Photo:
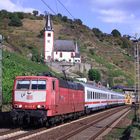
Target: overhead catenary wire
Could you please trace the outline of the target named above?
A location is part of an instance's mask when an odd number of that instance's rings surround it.
[[[58,14],[58,11],[57,0],[55,0],[55,3],[57,12]]]
[[[43,0],[40,0],[54,13],[52,14],[56,15],[55,11]]]
[[[57,0],[62,6],[70,15],[74,20],[75,18],[74,17],[70,12],[64,5],[60,0]]]

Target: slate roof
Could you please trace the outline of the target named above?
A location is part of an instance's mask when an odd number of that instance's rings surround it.
[[[71,52],[75,51],[75,45],[73,40],[55,40],[54,45],[54,51],[66,51],[67,53],[67,51]]]

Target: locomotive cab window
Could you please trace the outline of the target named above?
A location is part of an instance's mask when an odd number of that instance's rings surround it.
[[[52,81],[52,89],[55,90],[55,81]]]
[[[16,85],[16,89],[25,90],[30,88],[30,81],[28,80],[18,80]]]
[[[32,80],[31,83],[31,89],[36,90],[45,90],[46,88],[46,81],[44,80]]]

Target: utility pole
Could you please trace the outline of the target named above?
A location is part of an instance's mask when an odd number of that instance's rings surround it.
[[[0,35],[0,111],[2,108],[2,41],[3,39],[2,35]]]
[[[139,43],[137,39],[133,42],[135,42],[134,49],[135,64],[135,98],[136,102],[135,107],[135,120],[138,121],[140,120],[140,74],[139,69],[140,71],[139,67],[140,69],[139,64],[140,64],[139,59]]]

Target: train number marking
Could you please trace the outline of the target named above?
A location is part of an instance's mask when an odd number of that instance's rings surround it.
[[[33,99],[33,95],[27,95],[26,98],[28,100],[32,100]]]

